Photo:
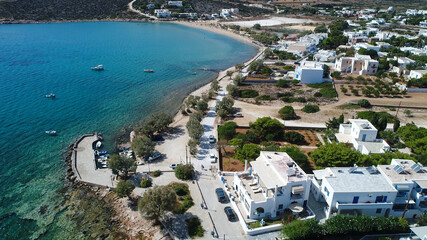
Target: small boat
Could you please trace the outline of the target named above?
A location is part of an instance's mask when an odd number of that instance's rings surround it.
[[[54,98],[57,96],[55,94],[51,93],[47,95],[44,96],[47,98]]]
[[[144,72],[150,73],[154,73],[154,70],[152,69],[144,69]]]
[[[99,140],[96,144],[96,148],[101,148],[102,144],[101,140],[100,142]]]
[[[50,131],[45,131],[45,133],[52,136],[56,135],[56,131],[52,130],[48,130]]]
[[[195,72],[193,72],[192,75],[197,75],[197,73]]]
[[[91,67],[91,69],[96,71],[100,71],[104,70],[103,65],[99,65],[95,67]]]

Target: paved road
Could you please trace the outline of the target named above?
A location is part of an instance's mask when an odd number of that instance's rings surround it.
[[[233,222],[229,222],[224,212],[224,207],[228,206],[232,207],[230,203],[224,204],[218,202],[215,191],[216,188],[220,188],[222,184],[216,176],[216,171],[208,170],[212,167],[218,169],[218,161],[215,163],[211,163],[209,157],[212,152],[218,158],[218,153],[216,149],[216,144],[209,143],[209,136],[212,135],[216,136],[215,128],[214,128],[216,116],[215,107],[218,101],[222,100],[227,93],[224,87],[222,87],[215,101],[210,107],[209,111],[201,123],[204,129],[204,133],[201,140],[197,157],[197,161],[194,165],[196,170],[199,172],[198,181],[207,207],[206,214],[210,213],[214,222],[218,236],[218,237],[223,238],[225,234],[225,239],[247,239],[238,221]],[[209,233],[213,230],[213,226],[211,229],[207,229]]]
[[[143,16],[147,17],[151,19],[157,20],[158,18],[154,16],[147,14],[144,13],[139,10],[138,10],[134,8],[133,7],[133,3],[137,0],[132,0],[134,1],[131,1],[128,5],[129,10]]]

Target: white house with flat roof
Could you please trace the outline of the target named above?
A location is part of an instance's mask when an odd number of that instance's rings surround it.
[[[360,55],[356,54],[355,57],[343,57],[337,60],[336,61],[335,66],[335,70],[339,71],[343,73],[352,73],[362,75],[375,75],[377,71],[378,67],[379,64],[377,60],[373,60],[369,55]]]
[[[246,214],[250,219],[273,218],[280,215],[289,205],[298,206],[301,210],[306,207],[309,196],[310,188],[310,180],[308,180],[306,173],[302,170],[288,154],[284,152],[277,152],[261,151],[260,155],[256,160],[251,162],[249,172],[235,173],[234,178],[233,187],[236,192]]]
[[[168,1],[168,5],[170,6],[181,7],[179,8],[183,7],[182,1]]]
[[[169,18],[171,16],[171,12],[167,9],[155,9],[154,12],[155,13],[157,17],[162,18]]]
[[[427,70],[411,70],[409,74],[408,78],[413,79],[418,79],[422,77],[423,77],[423,75],[427,74]]]
[[[383,153],[391,149],[389,145],[382,139],[378,139],[376,138],[378,131],[368,120],[364,119],[350,119],[350,124],[340,124],[339,128],[339,132],[335,134],[337,141],[343,143],[349,143],[353,145],[354,149],[359,150],[362,154],[379,153]]]
[[[331,217],[338,214],[355,215],[382,216],[388,217],[392,210],[393,202],[397,195],[397,191],[375,167],[338,167],[328,168],[321,170],[314,170],[313,173],[311,190],[316,200],[322,202],[326,202],[327,206],[324,210],[327,218]]]
[[[398,192],[392,208],[392,214],[399,217],[403,215],[405,208],[407,208],[405,215],[406,218],[413,218],[422,215],[427,212],[427,169],[420,163],[416,163],[412,160],[402,159],[392,159],[391,164],[389,165],[379,165],[378,169],[387,180]]]
[[[304,84],[320,83],[323,82],[323,71],[324,73],[323,65],[322,63],[311,61],[302,61],[300,65],[296,67],[295,72],[295,78]]]

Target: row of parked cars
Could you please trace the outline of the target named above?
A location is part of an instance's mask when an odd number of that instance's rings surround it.
[[[215,190],[217,197],[218,201],[221,203],[228,203],[229,201],[229,200],[226,194],[222,188],[216,188]],[[224,211],[229,221],[235,221],[238,219],[237,216],[234,211],[231,207],[228,206],[224,208]]]

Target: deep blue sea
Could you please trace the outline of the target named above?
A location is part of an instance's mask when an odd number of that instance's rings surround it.
[[[125,127],[130,126],[155,111],[167,111],[173,113],[177,110],[184,96],[197,87],[206,83],[218,74],[213,71],[203,71],[203,68],[221,70],[240,62],[244,62],[256,53],[255,48],[228,37],[201,30],[174,24],[161,23],[95,22],[82,23],[69,23],[0,25],[0,239],[75,239],[77,235],[72,228],[75,224],[61,211],[63,196],[59,190],[64,187],[65,179],[64,153],[68,145],[82,134],[100,131],[106,139],[107,147],[112,148],[116,137]],[[103,63],[106,71],[96,72],[89,68]],[[58,136],[54,137],[45,135],[45,130],[57,130]],[[50,93],[56,93],[56,100],[43,97]],[[154,69],[155,73],[144,73],[144,69]],[[46,211],[43,215],[40,211],[41,206]]]

